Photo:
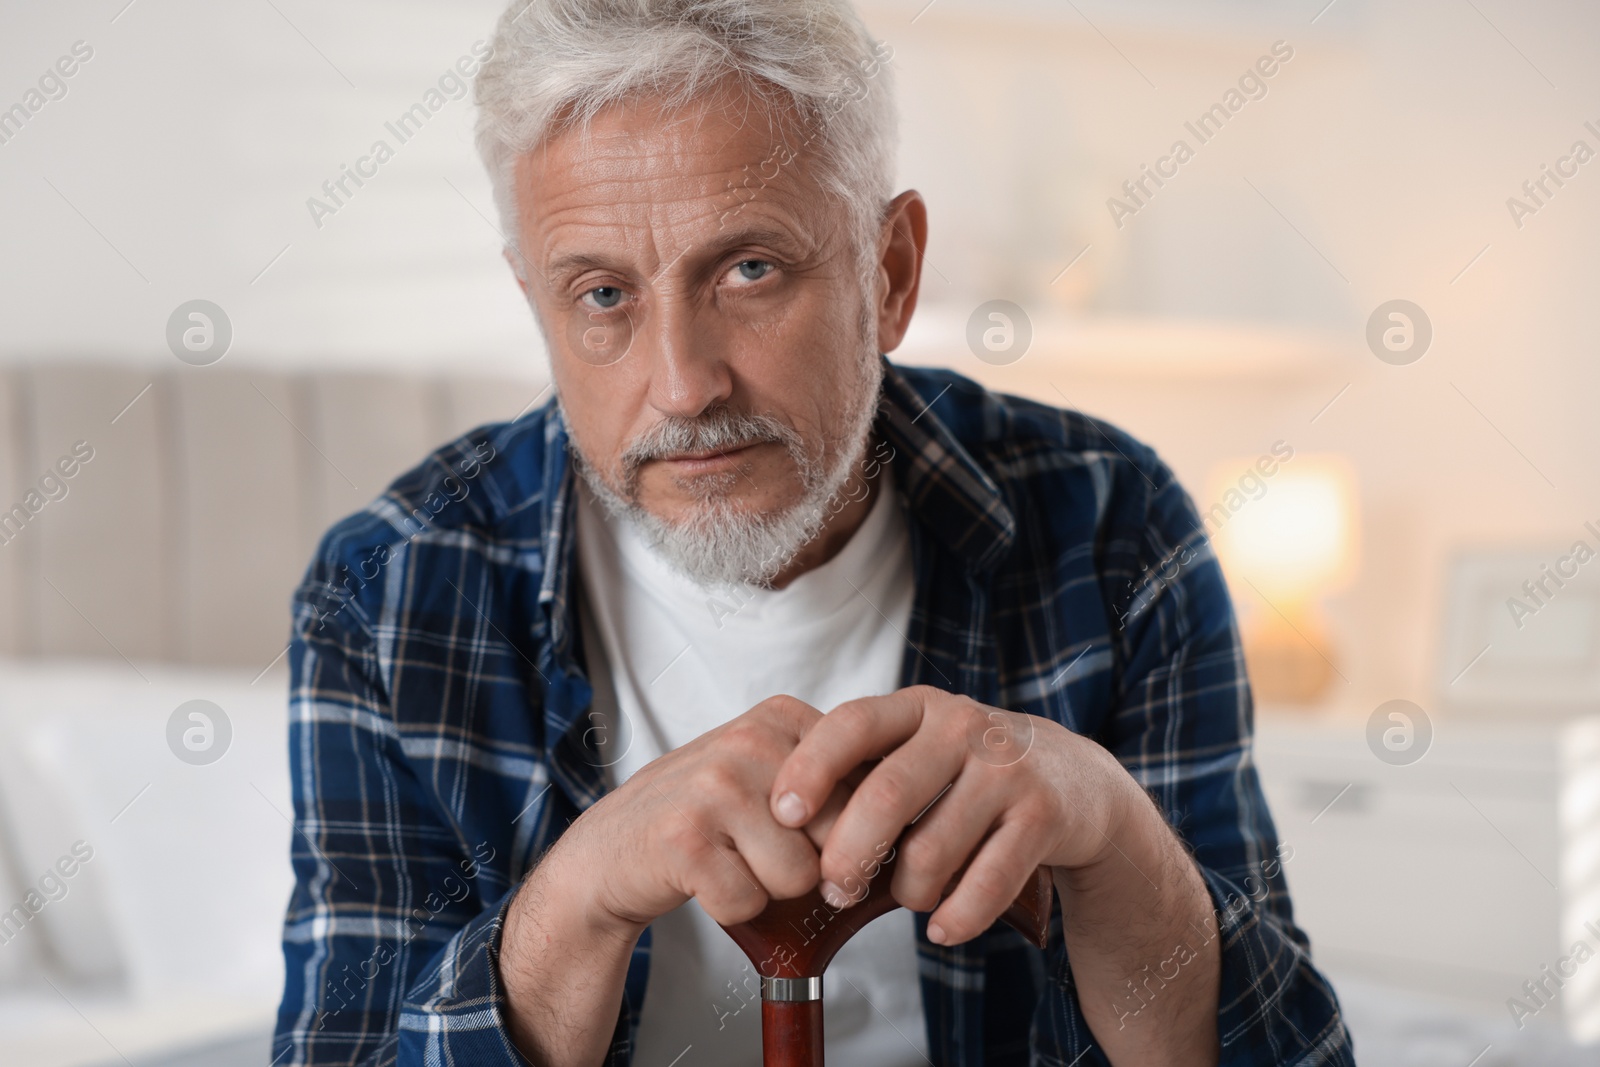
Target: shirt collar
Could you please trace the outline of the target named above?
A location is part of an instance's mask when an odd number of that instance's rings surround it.
[[[910,516],[920,522],[936,540],[976,572],[988,571],[1006,555],[1016,538],[1016,518],[996,483],[957,438],[939,412],[955,417],[958,398],[945,399],[953,389],[964,395],[973,385],[955,374],[913,372],[910,376],[883,357],[884,379],[873,433],[894,450],[891,461]],[[554,399],[544,405],[543,542],[546,557],[538,601],[546,613],[549,640],[558,661],[564,658],[571,640],[577,473],[569,455],[570,440],[559,406]],[[911,380],[912,375],[921,381],[922,391]]]
[[[884,383],[874,432],[895,449],[896,474],[910,512],[935,538],[976,572],[988,571],[1004,557],[1016,539],[1016,518],[996,483],[960,441],[940,413],[953,417],[980,418],[980,413],[959,411],[959,404],[975,388],[972,382],[950,372],[906,372],[884,359]],[[958,396],[946,398],[954,390]]]

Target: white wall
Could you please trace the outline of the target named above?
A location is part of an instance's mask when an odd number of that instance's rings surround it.
[[[414,139],[403,145],[383,129],[492,29],[498,4],[370,3],[323,5],[286,0],[240,6],[140,0],[121,12],[117,3],[40,5],[7,2],[0,42],[0,99],[8,105],[78,39],[95,49],[60,100],[50,102],[0,152],[0,194],[7,238],[0,259],[0,352],[13,359],[52,353],[169,359],[163,336],[168,314],[181,302],[199,296],[221,304],[235,324],[233,359],[274,362],[421,363],[504,370],[543,356],[536,330],[500,257],[487,184],[471,146],[471,99],[449,101]],[[305,201],[383,136],[397,152],[337,215],[315,226]]]
[[[1595,408],[1600,378],[1586,295],[1600,282],[1593,242],[1600,219],[1600,160],[1588,165],[1519,230],[1505,201],[1581,137],[1600,152],[1595,66],[1588,58],[1600,37],[1600,7],[1575,3],[1338,2],[1312,22],[1325,3],[1187,5],[1180,19],[1154,5],[983,3],[965,0],[920,1],[873,5],[872,27],[895,44],[905,118],[903,182],[927,193],[934,213],[926,298],[968,310],[984,297],[1007,296],[1037,314],[1053,308],[1254,323],[1300,330],[1334,349],[1315,372],[1274,382],[1267,376],[1074,373],[1069,359],[1048,376],[1076,405],[1115,420],[1157,445],[1197,495],[1211,465],[1285,439],[1302,452],[1341,452],[1358,467],[1363,521],[1362,567],[1354,586],[1332,606],[1349,685],[1338,697],[1369,708],[1394,696],[1431,700],[1449,555],[1465,546],[1569,544],[1600,511]],[[1105,204],[1278,39],[1296,55],[1136,216],[1115,227]],[[1364,346],[1364,323],[1377,304],[1401,296],[1422,305],[1436,329],[1430,353],[1410,367],[1381,365]],[[986,372],[952,334],[946,347],[964,368],[1060,402],[1026,357],[1013,367]],[[1093,246],[1060,282],[1049,282],[1086,245]],[[1314,423],[1310,420],[1347,382],[1351,388]]]

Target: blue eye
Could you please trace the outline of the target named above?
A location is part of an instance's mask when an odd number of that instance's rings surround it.
[[[602,286],[589,291],[584,296],[593,298],[595,304],[602,309],[611,309],[617,306],[623,295],[622,290],[616,287]]]
[[[744,280],[751,281],[759,280],[772,270],[774,265],[768,261],[756,259],[749,259],[740,262],[737,266],[741,276]]]

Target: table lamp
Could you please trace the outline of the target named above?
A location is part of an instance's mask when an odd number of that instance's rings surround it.
[[[1240,608],[1241,635],[1253,690],[1260,701],[1305,704],[1318,701],[1338,671],[1336,654],[1320,609],[1323,598],[1348,583],[1356,567],[1356,479],[1352,466],[1340,456],[1300,454],[1281,444],[1273,455],[1221,463],[1208,481],[1208,499],[1216,502],[1201,513]]]

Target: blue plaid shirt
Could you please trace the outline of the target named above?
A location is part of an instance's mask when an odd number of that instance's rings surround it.
[[[551,402],[514,422],[486,425],[443,447],[325,535],[293,601],[289,743],[296,831],[291,856],[296,879],[283,934],[287,976],[273,1049],[277,1064],[525,1064],[509,1039],[497,963],[504,915],[520,879],[552,841],[606,789],[586,717],[592,695],[574,612],[574,473],[562,418]],[[957,374],[887,364],[876,434],[888,446],[910,527],[916,590],[903,665],[903,684],[931,684],[994,706],[1050,718],[1105,745],[1149,792],[1191,851],[1214,900],[1222,963],[1218,1019],[1223,1064],[1353,1064],[1335,993],[1311,963],[1307,938],[1293,923],[1279,843],[1251,760],[1252,706],[1229,598],[1192,502],[1153,451],[1115,428],[1073,412],[989,392]],[[914,921],[929,1054],[935,1067],[1106,1064],[1082,1011],[1056,911],[1045,952],[1001,924],[966,944],[944,947],[926,940],[926,913]],[[628,1065],[651,961],[648,928],[634,951],[607,1065]],[[1161,978],[1147,970],[1098,995],[1159,1013]]]

